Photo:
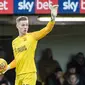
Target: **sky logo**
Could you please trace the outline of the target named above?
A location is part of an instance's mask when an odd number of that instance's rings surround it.
[[[17,14],[33,14],[35,11],[34,6],[35,8],[35,4],[34,0],[14,0],[14,13]]]
[[[79,0],[59,0],[59,7],[60,5],[59,9],[59,13],[79,13]]]
[[[11,0],[0,0],[0,14],[12,14],[13,12],[13,0],[9,1]]]

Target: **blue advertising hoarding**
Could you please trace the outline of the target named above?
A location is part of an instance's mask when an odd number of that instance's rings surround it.
[[[34,14],[35,12],[35,0],[14,0],[14,14]]]
[[[58,11],[60,13],[69,13],[67,14],[74,13],[80,13],[80,7],[79,3],[80,5],[79,0],[59,0],[58,2],[59,6]]]

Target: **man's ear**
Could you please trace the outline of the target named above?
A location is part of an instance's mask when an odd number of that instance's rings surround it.
[[[16,26],[18,30],[18,24],[16,22]]]

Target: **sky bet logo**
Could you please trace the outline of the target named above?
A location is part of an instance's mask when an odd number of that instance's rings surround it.
[[[59,4],[62,4],[58,6],[61,6],[59,8],[59,12],[62,13],[79,13],[79,4],[80,0],[59,0]]]
[[[58,4],[58,0],[36,0],[36,5],[35,8],[36,6],[35,11],[37,14],[46,14],[50,13],[49,4]],[[56,12],[57,12],[57,11],[56,10]]]
[[[0,14],[12,14],[13,12],[13,0],[0,0]]]
[[[34,0],[14,0],[14,13],[17,14],[33,14],[35,12],[34,9],[35,11],[34,6],[35,8]]]

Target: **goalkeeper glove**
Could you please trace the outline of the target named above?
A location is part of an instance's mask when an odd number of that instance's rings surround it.
[[[53,7],[50,3],[49,7],[51,11],[51,21],[55,21],[55,19],[57,15],[58,11],[57,13],[58,7],[58,5],[53,5]]]

